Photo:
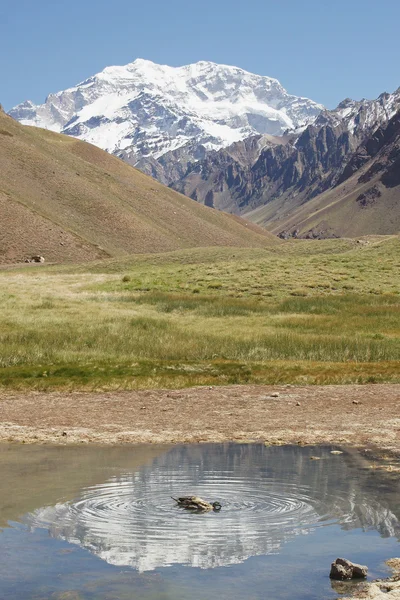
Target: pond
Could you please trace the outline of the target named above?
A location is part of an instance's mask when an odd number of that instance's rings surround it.
[[[239,444],[206,444],[208,445],[98,447],[0,446],[0,600],[183,600],[236,599],[310,600],[333,599],[350,591],[349,584],[332,586],[329,576],[330,563],[339,556],[368,565],[370,578],[388,575],[384,560],[399,555],[400,513],[399,481],[397,476],[372,468],[368,453],[345,448],[249,445]],[[193,513],[180,509],[170,497],[181,495],[197,495],[222,504],[221,512]]]

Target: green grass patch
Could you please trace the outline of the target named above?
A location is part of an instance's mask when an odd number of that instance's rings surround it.
[[[60,390],[69,391],[83,390],[88,391],[109,391],[157,388],[171,389],[205,385],[230,385],[251,384],[278,385],[282,384],[303,385],[394,383],[400,383],[397,363],[322,363],[295,361],[245,364],[240,362],[216,361],[208,363],[159,361],[140,361],[133,364],[116,365],[110,364],[44,365],[33,367],[11,367],[0,370],[0,387],[4,389],[48,391]]]
[[[332,240],[285,245],[271,251],[255,249],[199,249],[92,265],[0,272],[0,385],[6,387],[96,389],[128,389],[138,387],[180,387],[190,385],[238,383],[332,383],[398,381],[400,350],[399,244],[396,239],[379,240],[363,247],[350,240]]]

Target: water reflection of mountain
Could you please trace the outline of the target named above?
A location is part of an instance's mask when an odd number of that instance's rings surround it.
[[[230,445],[179,446],[155,458],[151,466],[146,466],[135,472],[123,472],[102,484],[87,488],[73,502],[42,508],[25,516],[24,521],[32,527],[47,527],[52,535],[83,546],[111,564],[128,565],[142,571],[178,563],[204,568],[209,568],[241,562],[252,556],[279,552],[281,545],[297,535],[307,534],[315,528],[336,523],[345,528],[377,529],[382,536],[398,536],[400,529],[398,518],[400,506],[393,489],[376,472],[359,468],[359,456],[350,452],[335,457],[327,448],[267,447],[260,445]],[[169,496],[191,493],[222,502],[223,508],[220,513],[190,514],[175,507]],[[312,453],[320,456],[322,460],[309,460]]]

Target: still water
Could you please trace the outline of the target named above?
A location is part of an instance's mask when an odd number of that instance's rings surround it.
[[[221,444],[217,445],[149,446],[110,448],[68,448],[0,446],[0,600],[184,600],[234,599],[309,600],[333,599],[350,590],[332,586],[328,576],[331,561],[340,555],[368,565],[371,577],[388,575],[384,560],[399,555],[400,505],[398,476],[370,468],[369,455],[342,448],[343,454],[331,454],[334,448],[268,447],[261,445]],[[178,508],[170,496],[197,495],[211,501],[218,500],[224,506],[220,512],[193,514]]]

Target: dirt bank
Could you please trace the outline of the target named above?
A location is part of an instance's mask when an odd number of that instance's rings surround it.
[[[262,441],[270,443],[293,443],[310,444],[327,443],[361,445],[374,445],[400,453],[400,385],[339,386],[239,386],[191,388],[177,391],[161,390],[97,393],[40,393],[0,392],[0,441],[7,442],[75,444],[80,443],[122,444],[127,443],[152,442],[156,443],[244,441]]]
[[[356,591],[350,598],[342,598],[342,600],[349,600],[357,598],[365,600],[400,600],[400,558],[395,558],[387,560],[386,562],[393,571],[393,576],[386,579],[378,579],[372,582],[361,585],[359,591]]]

